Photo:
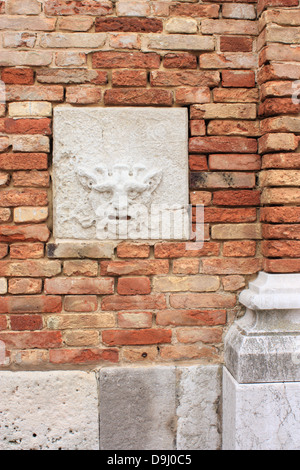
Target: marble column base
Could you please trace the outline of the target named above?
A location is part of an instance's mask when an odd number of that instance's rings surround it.
[[[239,384],[224,367],[223,376],[223,450],[300,450],[300,382],[281,383]]]

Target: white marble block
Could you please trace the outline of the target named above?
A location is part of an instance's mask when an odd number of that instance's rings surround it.
[[[223,382],[223,450],[300,450],[300,382],[252,384],[239,384],[224,367]]]
[[[54,147],[53,168],[54,202],[54,239],[83,239],[109,240],[132,239],[189,239],[188,188],[188,123],[187,110],[183,108],[166,109],[162,108],[77,108],[57,106],[54,113]]]

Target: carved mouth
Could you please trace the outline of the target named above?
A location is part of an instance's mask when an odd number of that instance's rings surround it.
[[[123,220],[131,220],[132,217],[127,215],[128,216],[117,216],[111,215],[107,217],[109,218],[107,219],[115,221],[118,220],[116,221]]]

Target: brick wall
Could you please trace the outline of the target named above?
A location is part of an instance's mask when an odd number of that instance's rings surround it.
[[[271,272],[300,272],[299,188],[300,160],[297,150],[300,127],[296,117],[300,110],[291,100],[293,82],[300,78],[300,46],[290,45],[299,42],[299,0],[235,1],[126,1],[0,0],[0,74],[5,86],[6,101],[0,107],[0,340],[5,343],[7,362],[2,368],[92,367],[96,364],[187,361],[222,363],[222,342],[227,329],[241,309],[237,295],[261,269]],[[205,204],[205,242],[203,248],[187,251],[183,242],[162,242],[150,245],[125,242],[104,254],[77,244],[67,252],[52,243],[51,151],[52,110],[63,103],[79,106],[181,106],[189,108],[189,154],[191,204]]]

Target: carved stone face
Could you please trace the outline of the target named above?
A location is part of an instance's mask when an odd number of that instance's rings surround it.
[[[121,224],[125,221],[129,228],[136,229],[141,222],[141,215],[139,208],[143,205],[148,205],[151,201],[151,196],[159,184],[162,178],[162,172],[155,170],[147,170],[146,167],[136,165],[131,170],[128,165],[113,165],[111,170],[101,167],[96,167],[94,172],[88,172],[84,169],[78,169],[77,175],[81,184],[88,192],[88,197],[93,213],[87,216],[83,223],[87,226],[96,221],[97,226],[103,230],[107,230],[108,226],[112,227]]]

